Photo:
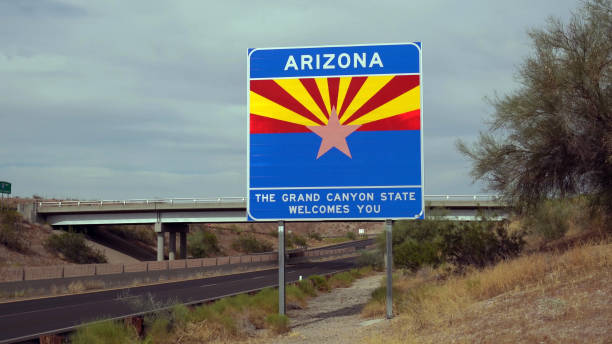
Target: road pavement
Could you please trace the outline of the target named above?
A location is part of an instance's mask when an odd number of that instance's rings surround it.
[[[82,324],[96,320],[116,318],[145,312],[156,308],[179,303],[189,304],[196,303],[267,287],[278,286],[278,269],[268,270],[168,283],[73,295],[60,296],[0,304],[0,343],[11,343],[37,337],[42,334],[64,332],[68,331]],[[326,274],[349,269],[355,266],[353,258],[324,262],[296,264],[287,266],[287,283],[296,282],[300,275],[305,277],[317,274]]]

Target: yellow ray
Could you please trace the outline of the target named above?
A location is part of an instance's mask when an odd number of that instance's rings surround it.
[[[359,125],[383,119],[395,116],[404,113],[419,109],[420,107],[420,85],[410,90],[395,98],[375,109],[349,123],[351,125]]]
[[[338,97],[336,107],[338,114],[342,108],[345,97],[348,90],[348,88],[352,79],[352,77],[341,77],[340,80],[339,84]]]
[[[319,124],[292,111],[250,90],[250,113],[283,121],[303,125],[314,126]]]
[[[329,121],[328,120],[319,107],[312,98],[308,92],[299,79],[276,79],[275,82],[282,88],[311,112],[325,124]]]
[[[328,83],[327,78],[315,78],[315,83],[316,83],[323,100],[325,106],[327,110],[327,113],[330,114],[331,112],[330,99]]]
[[[368,77],[342,116],[339,123],[343,124],[362,106],[384,86],[395,76],[378,76]]]

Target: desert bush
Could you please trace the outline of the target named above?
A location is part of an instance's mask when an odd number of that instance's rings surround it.
[[[58,253],[62,255],[71,262],[79,264],[100,263],[106,263],[107,261],[103,253],[99,250],[90,247],[86,244],[84,234],[70,231],[65,233],[50,236],[44,243],[46,249],[52,252]]]
[[[136,331],[131,327],[127,326],[121,321],[104,321],[90,324],[78,328],[76,332],[70,337],[70,342],[74,344],[92,344],[115,343],[139,343]]]
[[[450,263],[460,269],[469,266],[483,267],[518,254],[524,246],[523,232],[509,234],[507,223],[493,221],[483,218],[479,221],[462,222],[458,221],[446,221],[435,219],[419,221],[398,221],[394,227],[392,237],[395,266],[415,271],[424,266],[436,267],[443,263]],[[384,252],[384,233],[379,238],[379,249]]]
[[[384,267],[384,258],[383,253],[379,250],[365,250],[367,251],[362,251],[360,255],[357,259],[357,266],[364,267],[369,266],[377,270],[382,270]]]
[[[297,304],[303,307],[307,304],[306,303],[307,296],[302,290],[299,286],[290,284],[286,288],[286,292],[287,302],[293,304]]]
[[[321,241],[323,240],[321,235],[317,232],[308,232],[308,237],[313,240]]]
[[[286,246],[292,248],[296,246],[299,247],[306,247],[308,246],[305,238],[299,235],[300,234],[290,233],[286,238]]]
[[[352,231],[348,231],[346,234],[346,237],[350,240],[356,240],[357,238],[356,234]]]
[[[271,314],[266,317],[266,322],[269,326],[275,333],[280,334],[285,333],[289,331],[289,318],[285,315],[273,314]]]
[[[8,208],[2,208],[0,211],[0,244],[4,245],[8,248],[20,252],[26,252],[29,248],[30,244],[23,232],[23,227],[21,221],[21,215],[16,210]]]
[[[483,267],[496,263],[503,259],[514,257],[521,251],[525,243],[523,239],[524,233],[520,232],[509,234],[507,224],[494,222],[480,221],[475,221],[468,223],[462,223],[453,227],[443,235],[443,239],[441,244],[443,257],[448,262],[458,267],[472,266]]]
[[[348,287],[354,282],[355,278],[351,272],[347,271],[344,272],[336,274],[333,275],[329,278],[328,283],[331,288],[344,288]]]
[[[313,275],[308,278],[309,281],[311,281],[315,289],[319,291],[325,291],[325,292],[330,290],[330,288],[326,278],[322,276],[318,275]]]
[[[441,263],[442,259],[439,245],[434,242],[418,242],[414,239],[408,237],[404,242],[393,248],[393,260],[395,265],[414,271],[425,265],[437,266]]]
[[[171,338],[173,330],[184,327],[191,318],[190,310],[184,304],[177,304],[169,308],[144,315],[144,327],[147,334],[146,338],[148,342],[159,343],[171,342]],[[167,302],[159,302],[153,307],[167,307]]]
[[[547,200],[537,205],[531,212],[527,213],[523,220],[523,224],[526,230],[541,237],[546,240],[553,240],[563,237],[569,229],[569,223],[574,214],[574,206],[567,200]]]
[[[221,251],[218,243],[218,239],[214,233],[207,231],[203,229],[200,229],[192,233],[188,236],[188,250],[190,255],[195,258],[201,258],[208,257],[217,253]]]
[[[265,241],[261,241],[257,239],[254,235],[250,234],[241,234],[237,239],[233,241],[231,246],[235,250],[240,251],[246,253],[256,253],[269,252],[273,250],[273,245]]]
[[[317,292],[314,286],[312,281],[307,279],[302,279],[304,280],[301,280],[296,284],[299,289],[306,295],[311,296],[316,296]]]

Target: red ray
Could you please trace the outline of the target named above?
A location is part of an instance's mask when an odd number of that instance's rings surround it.
[[[343,101],[342,107],[338,114],[339,118],[341,118],[351,102],[352,102],[357,93],[364,83],[368,77],[353,77],[350,83],[348,88],[347,93]]]
[[[312,98],[319,107],[325,116],[329,119],[329,114],[327,110],[315,80],[316,79],[310,78],[308,79],[300,79],[300,80]]]
[[[323,122],[319,119],[303,105],[281,87],[273,80],[252,80],[250,83],[250,90],[274,102],[319,124],[323,124]]]
[[[402,75],[400,76],[396,76],[392,79],[384,86],[371,98],[349,118],[347,124],[359,118],[382,105],[408,91],[419,85],[419,75]]]
[[[356,131],[375,131],[398,130],[420,130],[420,109],[413,111],[401,114],[395,116],[380,120],[364,124]]]
[[[253,114],[250,114],[250,134],[269,133],[292,133],[311,132],[306,126],[283,121],[261,116]]]
[[[340,78],[335,77],[337,78],[329,78],[327,79],[330,98],[330,102],[331,106],[335,108],[338,100],[338,95],[340,79]]]

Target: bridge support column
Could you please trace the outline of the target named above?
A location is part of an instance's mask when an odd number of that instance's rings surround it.
[[[180,236],[180,259],[187,259],[187,232],[179,232]]]
[[[164,233],[162,232],[158,232],[157,235],[157,261],[163,261],[164,259]]]
[[[176,248],[176,232],[174,231],[170,231],[169,234],[169,260],[175,260]]]
[[[157,221],[154,226],[154,231],[156,232],[157,236],[157,261],[163,261],[164,259],[164,235],[161,221]]]

